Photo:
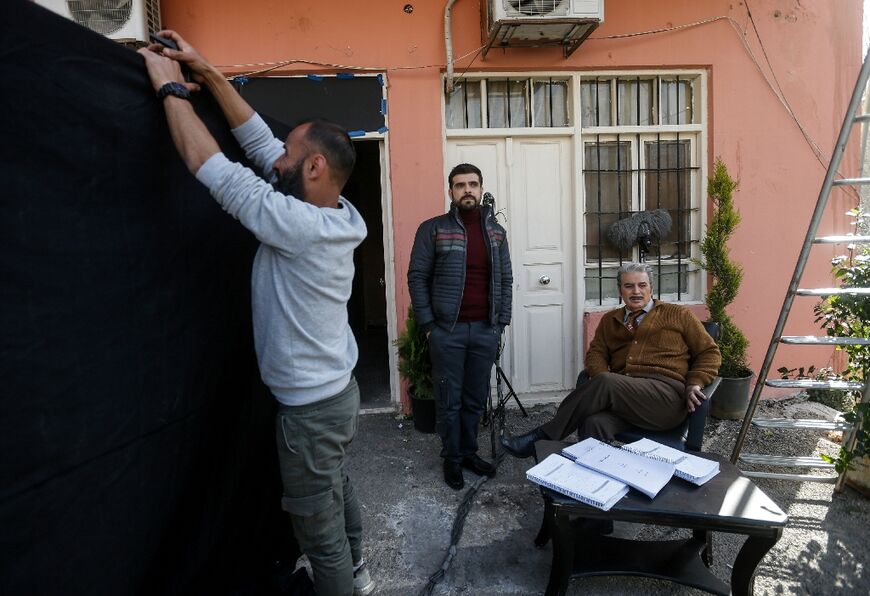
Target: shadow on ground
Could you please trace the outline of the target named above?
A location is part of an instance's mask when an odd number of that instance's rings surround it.
[[[382,595],[408,596],[418,594],[432,574],[441,567],[449,545],[451,528],[463,494],[443,484],[438,437],[414,431],[412,422],[385,413],[362,416],[359,432],[350,450],[350,471],[362,505],[365,531],[365,554]],[[759,565],[755,594],[870,594],[868,523],[870,519],[870,502],[850,489],[835,495],[831,484],[781,482],[761,479],[756,482],[791,518],[781,540]],[[485,482],[476,493],[457,551],[442,581],[434,587],[433,595],[475,595],[542,594],[547,582],[552,554],[550,544],[540,550],[532,544],[541,522],[542,506],[538,489],[525,479],[525,471],[534,462],[505,457],[495,478]],[[567,594],[700,594],[699,590],[633,576],[573,579]],[[787,455],[792,449],[832,452],[837,446],[813,431],[802,431],[783,438],[750,433],[744,450]],[[727,581],[743,537],[714,533],[714,574]],[[705,440],[705,450],[730,455],[740,422],[709,420]],[[514,435],[547,421],[556,408],[552,405],[530,408],[528,419],[509,409],[505,428]],[[619,535],[651,540],[687,535],[687,530],[618,523]],[[481,456],[491,457],[488,426],[480,434]],[[761,415],[776,415],[783,403],[762,404]],[[467,487],[477,478],[466,470]]]

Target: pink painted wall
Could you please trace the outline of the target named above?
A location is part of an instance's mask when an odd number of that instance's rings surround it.
[[[605,22],[571,58],[564,60],[558,48],[496,50],[472,63],[471,71],[628,69],[701,67],[709,70],[708,135],[710,160],[720,155],[741,183],[736,201],[744,220],[733,241],[733,256],[746,267],[744,286],[731,311],[751,340],[751,360],[757,367],[762,361],[825,171],[761,73],[770,73],[743,2],[716,0],[605,0]],[[245,2],[206,0],[162,0],[163,23],[178,30],[229,74],[244,71],[243,64],[303,59],[339,66],[297,65],[278,72],[345,70],[342,66],[368,66],[388,73],[390,163],[398,318],[402,321],[409,301],[404,281],[413,234],[420,221],[442,211],[445,191],[440,76],[444,69],[443,1],[384,0],[378,2],[249,0]],[[753,17],[774,72],[796,116],[827,157],[831,153],[861,60],[861,0],[804,3],[793,0],[752,0]],[[481,47],[479,1],[457,0],[453,10],[454,56],[462,57]],[[829,260],[835,249],[816,249],[805,279],[807,285],[830,285]],[[792,334],[813,333],[810,299],[799,299],[786,332]],[[855,201],[839,190],[823,224],[827,230],[842,229],[846,220],[841,216]],[[778,361],[789,365],[826,364],[831,352],[789,352],[783,347]],[[719,17],[724,18],[676,31],[617,39],[605,37],[695,23]],[[853,151],[842,172],[857,175],[857,151]],[[469,66],[470,57],[457,62],[457,74]],[[410,15],[402,10],[406,4],[414,5]],[[751,50],[762,69],[752,63]]]

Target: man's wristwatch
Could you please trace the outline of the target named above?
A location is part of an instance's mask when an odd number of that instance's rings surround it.
[[[177,82],[168,82],[161,87],[156,93],[157,98],[161,100],[169,95],[183,99],[190,100],[191,95],[189,89],[181,83]]]

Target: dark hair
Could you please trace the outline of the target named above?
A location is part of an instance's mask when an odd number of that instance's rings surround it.
[[[324,119],[311,119],[302,122],[297,126],[308,125],[304,135],[304,140],[312,145],[316,150],[324,155],[330,165],[333,179],[339,186],[343,186],[349,178],[355,165],[356,153],[353,143],[345,129],[334,123]]]
[[[448,188],[452,188],[452,183],[454,176],[462,174],[475,174],[478,176],[480,185],[483,186],[483,179],[482,174],[479,168],[471,164],[463,163],[454,167],[450,172],[448,178]]]

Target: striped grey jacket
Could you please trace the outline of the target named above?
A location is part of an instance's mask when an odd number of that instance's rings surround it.
[[[424,221],[418,228],[411,254],[408,275],[408,285],[413,308],[419,325],[428,331],[436,324],[451,331],[458,318],[465,284],[466,258],[466,232],[459,216],[457,207],[453,204],[448,213]],[[491,325],[507,326],[511,321],[512,271],[505,229],[497,223],[490,207],[480,206],[484,225],[484,239],[486,243],[490,262],[489,321]]]

